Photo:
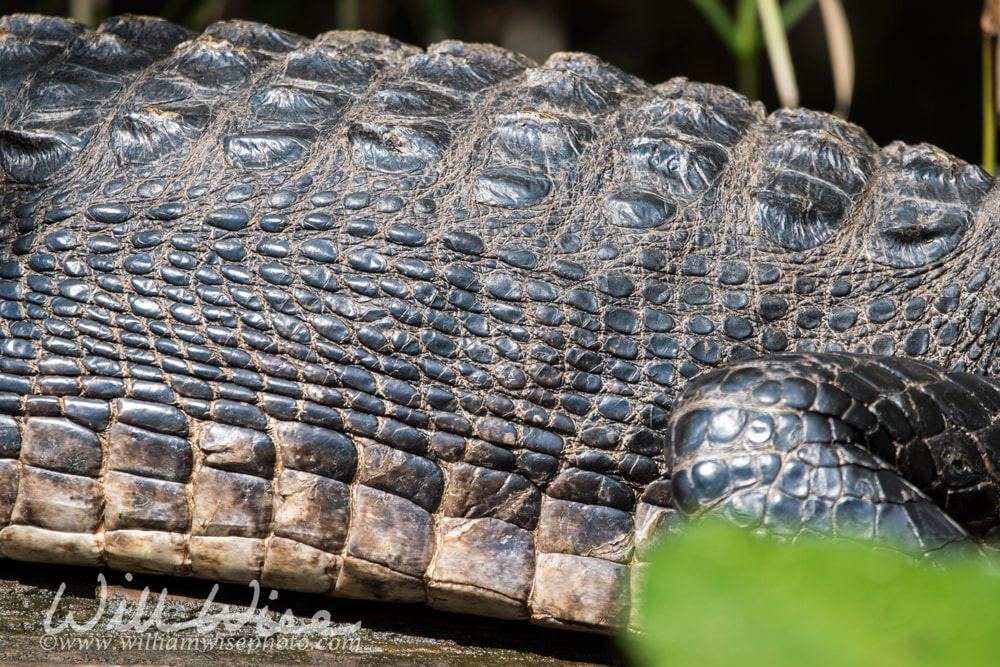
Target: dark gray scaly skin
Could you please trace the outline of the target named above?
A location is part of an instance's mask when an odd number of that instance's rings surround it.
[[[497,47],[446,42],[422,51],[369,33],[326,33],[312,41],[253,23],[218,22],[199,37],[156,19],[116,17],[94,32],[60,19],[16,15],[0,20],[0,546],[3,557],[203,577],[354,597],[425,602],[435,607],[603,632],[628,622],[626,603],[655,535],[682,515],[717,511],[741,524],[791,538],[822,532],[890,545],[919,557],[987,536],[996,523],[1000,388],[997,383],[996,191],[989,175],[929,145],[877,147],[860,128],[825,114],[799,109],[772,112],[724,88],[678,79],[653,87],[584,54],[555,54],[542,67]]]

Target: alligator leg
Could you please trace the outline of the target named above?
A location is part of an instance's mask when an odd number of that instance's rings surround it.
[[[968,373],[943,371],[929,364],[897,358],[839,354],[783,355],[738,364],[702,375],[686,387],[671,418],[670,431],[674,459],[673,498],[682,513],[692,519],[714,512],[737,524],[793,539],[816,533],[858,540],[920,556],[961,545],[972,546],[971,536],[982,537],[997,524],[997,475],[1000,467],[1000,387],[996,382]]]

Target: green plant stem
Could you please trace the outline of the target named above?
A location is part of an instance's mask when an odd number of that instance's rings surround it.
[[[834,115],[847,119],[852,100],[854,81],[854,59],[849,26],[843,5],[840,0],[819,0],[820,7],[829,50],[836,100]]]
[[[341,30],[355,30],[360,28],[360,11],[359,0],[338,0],[336,11],[337,28]]]
[[[737,61],[737,90],[742,94],[750,99],[756,99],[759,97],[758,92],[758,67],[756,55],[754,54],[747,58],[739,58]]]
[[[781,15],[777,0],[757,0],[757,5],[774,79],[780,102],[785,107],[798,106],[798,91],[786,35],[782,21]]]
[[[760,30],[757,15],[757,0],[739,0],[736,10],[732,50],[737,62],[738,91],[752,99],[756,99],[758,95],[757,84],[758,80],[757,63],[757,55],[760,44]]]
[[[75,20],[92,28],[96,28],[99,22],[99,16],[103,15],[106,3],[104,0],[70,0],[69,5],[70,16]]]
[[[982,38],[982,77],[983,109],[983,132],[982,165],[985,170],[991,174],[995,174],[996,160],[996,116],[994,86],[993,39],[988,35],[984,34]]]
[[[785,62],[776,64],[776,58],[781,58],[779,46],[779,56],[770,55],[777,78],[780,71],[786,79],[777,86],[788,95],[789,89],[788,78],[791,74],[792,100],[797,98],[790,59],[787,55],[787,39],[783,36],[812,9],[818,0],[788,0],[779,8],[777,0],[738,0],[732,17],[720,0],[690,0],[700,11],[733,55],[737,66],[737,89],[750,98],[758,98],[758,56],[761,45],[761,24],[758,18],[758,9],[762,22],[765,14],[769,16],[769,21],[776,22],[778,41],[785,44]],[[772,49],[768,41],[769,53]]]
[[[449,0],[425,0],[426,32],[426,39],[429,44],[446,39],[451,35],[451,23],[452,9]]]

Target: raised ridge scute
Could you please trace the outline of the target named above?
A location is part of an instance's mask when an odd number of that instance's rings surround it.
[[[499,76],[480,64],[468,59],[445,52],[414,55],[406,60],[404,79],[421,81],[446,87],[458,91],[470,93],[479,91],[492,85],[498,80]]]
[[[485,169],[478,175],[474,189],[475,200],[483,204],[505,208],[521,208],[534,205],[545,199],[552,189],[552,183],[540,172],[532,171],[511,167],[502,167],[493,169]]]
[[[226,136],[222,141],[227,161],[232,166],[250,170],[262,170],[275,168],[292,162],[299,159],[309,146],[311,139],[291,133],[250,133],[246,134]]]
[[[632,229],[648,229],[658,227],[673,218],[676,208],[673,203],[652,192],[640,190],[626,190],[608,197],[602,205],[602,210],[606,218],[615,226]]]
[[[377,106],[384,111],[396,115],[414,117],[439,117],[456,113],[467,106],[467,101],[460,96],[449,95],[433,88],[415,83],[410,83],[382,89],[373,94],[373,98]]]
[[[352,160],[358,165],[371,170],[394,174],[420,172],[439,160],[450,138],[447,132],[438,126],[420,125],[395,125],[391,126],[374,123],[355,123],[348,130]]]
[[[549,56],[543,66],[549,69],[573,72],[623,94],[633,94],[647,87],[646,83],[639,79],[630,75],[592,54],[580,52],[558,52]]]
[[[756,185],[750,185],[754,221],[767,239],[788,250],[804,250],[818,246],[832,236],[845,222],[849,211],[875,170],[878,155],[876,146],[861,129],[831,115],[799,109],[789,110],[775,111],[766,121],[771,135],[764,150],[764,167]]]
[[[10,32],[27,41],[56,46],[63,47],[80,34],[88,32],[88,28],[82,24],[67,18],[25,13],[20,13],[0,17],[0,31]]]
[[[182,115],[173,112],[148,108],[143,111],[133,111],[116,117],[111,124],[111,140],[112,147],[121,164],[141,164],[150,163],[179,151],[199,137],[199,129],[188,124]]]
[[[175,50],[169,64],[190,81],[198,86],[213,89],[225,89],[246,85],[257,64],[257,60],[250,52],[227,41],[204,36],[181,44]]]
[[[597,83],[571,71],[533,68],[526,70],[522,86],[529,96],[539,101],[547,103],[558,109],[569,111],[596,113],[603,112],[610,106],[617,103],[619,96],[604,89]]]
[[[117,76],[123,76],[147,66],[153,61],[151,55],[141,50],[137,50],[116,35],[104,32],[88,32],[77,37],[67,45],[64,56],[66,61],[75,65]]]
[[[384,61],[401,61],[405,58],[422,51],[416,47],[406,44],[384,34],[362,30],[355,30],[339,31],[335,30],[322,33],[315,38],[314,43],[321,46],[327,46],[353,54],[358,54],[372,58],[378,58]]]
[[[18,182],[35,184],[45,182],[72,159],[85,145],[88,137],[83,137],[70,133],[45,130],[29,130],[5,129],[0,131],[0,165],[9,176]]]
[[[378,70],[377,63],[369,58],[360,58],[349,55],[331,47],[313,43],[303,48],[292,52],[286,56],[284,64],[286,77],[330,86],[353,92],[360,92],[366,89]]]
[[[130,48],[140,49],[159,57],[168,56],[179,43],[196,37],[195,33],[181,26],[159,18],[144,16],[125,15],[110,17],[102,22],[98,28],[98,32],[114,35],[128,44]]]
[[[954,250],[971,231],[975,222],[974,212],[993,185],[993,179],[979,168],[965,163],[932,146],[924,144],[913,147],[897,142],[884,149],[890,175],[866,206],[866,212],[874,223],[869,231],[868,250],[876,262],[899,268],[912,268],[940,259]]]
[[[215,22],[204,29],[203,36],[228,41],[236,46],[272,54],[282,54],[301,46],[308,41],[305,37],[288,31],[278,29],[265,24],[236,19]]]

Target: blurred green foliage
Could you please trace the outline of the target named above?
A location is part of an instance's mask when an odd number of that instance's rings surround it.
[[[746,96],[756,99],[758,95],[758,70],[759,54],[763,47],[762,34],[756,5],[758,0],[738,0],[731,16],[722,0],[691,0],[711,25],[719,38],[730,52],[737,64],[738,78],[737,89]],[[781,6],[781,17],[785,32],[791,31],[812,8],[818,0],[787,0]]]
[[[986,561],[949,561],[946,568],[917,565],[898,554],[842,541],[827,540],[791,545],[753,536],[728,524],[706,523],[666,542],[649,568],[637,607],[645,631],[622,638],[628,653],[637,665],[670,667],[726,665],[809,666],[983,665],[996,663],[1000,654],[999,578]]]

